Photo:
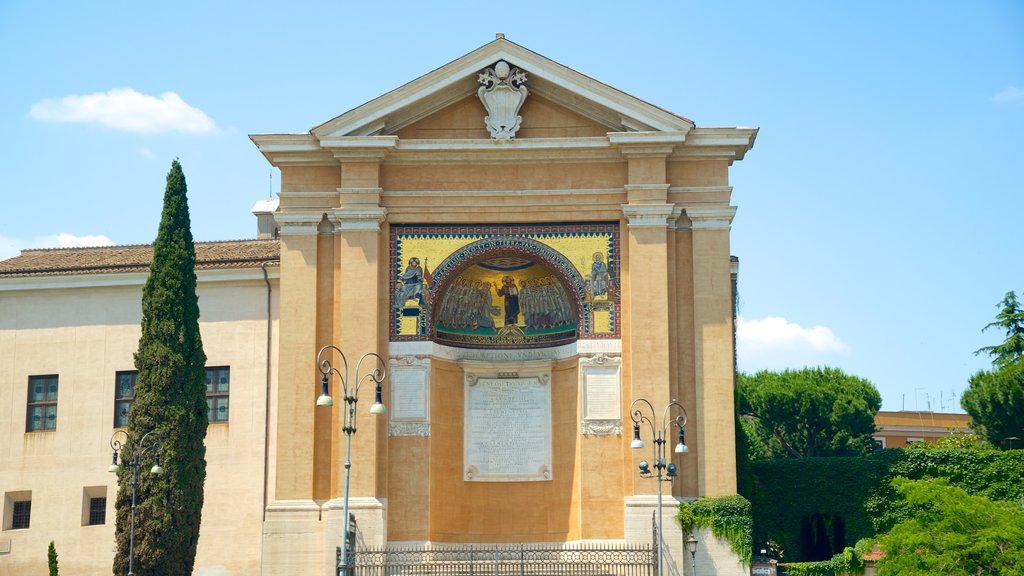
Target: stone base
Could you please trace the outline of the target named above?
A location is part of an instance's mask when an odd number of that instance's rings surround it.
[[[268,506],[263,533],[262,576],[292,576],[296,574],[330,576],[336,576],[336,551],[342,541],[344,500],[339,498],[321,503],[311,500],[276,501]],[[355,516],[357,525],[357,546],[382,546],[386,539],[386,501],[370,497],[349,497],[349,512]]]
[[[675,518],[678,511],[679,500],[668,494],[662,498],[662,539],[664,559],[662,576],[748,576],[749,571],[730,547],[728,543],[713,536],[709,530],[698,529],[695,536],[698,541],[696,556],[692,558],[687,550],[685,542],[688,538]],[[625,541],[633,543],[651,543],[654,538],[653,518],[658,508],[658,495],[636,495],[625,500]]]

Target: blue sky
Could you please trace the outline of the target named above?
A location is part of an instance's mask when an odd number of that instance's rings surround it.
[[[1024,292],[1022,157],[1024,125],[1024,3],[1016,1],[702,2],[389,2],[103,2],[99,3],[4,0],[0,2],[0,168],[4,217],[0,226],[0,259],[14,256],[22,248],[101,243],[150,243],[155,236],[165,176],[172,158],[180,158],[188,180],[194,237],[203,241],[254,237],[253,204],[279,190],[279,179],[246,136],[255,133],[301,133],[491,41],[495,33],[647,101],[691,118],[700,126],[758,126],[755,148],[733,168],[735,216],[732,252],[741,259],[739,368],[749,371],[822,364],[870,379],[882,392],[884,409],[959,410],[959,396],[971,374],[990,365],[971,351],[1002,340],[1002,333],[980,333],[1009,289]]]

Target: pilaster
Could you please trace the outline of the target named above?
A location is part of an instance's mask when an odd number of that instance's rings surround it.
[[[314,415],[316,394],[315,335],[318,279],[317,272],[318,251],[317,230],[322,215],[283,213],[278,215],[281,243],[279,387],[277,399],[278,416],[276,424],[276,482],[272,500],[311,500],[313,496],[314,443],[309,440],[315,437]]]
[[[696,383],[696,415],[698,459],[698,493],[702,496],[734,495],[737,489],[735,458],[733,330],[731,264],[729,249],[730,224],[737,208],[730,206],[702,206],[685,208],[690,223],[693,265],[693,285],[694,367]]]
[[[670,290],[668,229],[675,207],[666,201],[669,187],[666,181],[665,156],[685,138],[685,134],[639,133],[609,134],[610,140],[627,159],[629,180],[625,188],[628,203],[621,207],[627,223],[628,271],[629,281],[628,290],[624,293],[628,334],[626,341],[629,349],[624,367],[629,383],[623,403],[627,408],[633,399],[644,397],[655,407],[659,426],[663,407],[672,399],[671,342],[668,323]],[[649,450],[632,450],[628,475],[633,484],[632,495],[649,494],[657,490],[657,483],[639,478],[636,473],[638,461],[651,458]],[[644,426],[643,434],[649,435],[651,431]],[[647,446],[653,446],[651,437]]]
[[[374,352],[387,359],[387,350],[381,349],[385,320],[381,313],[389,306],[386,285],[386,250],[381,231],[387,212],[380,204],[379,169],[384,153],[398,139],[373,137],[356,141],[372,144],[358,149],[351,146],[334,151],[340,161],[341,185],[338,189],[340,206],[329,216],[336,229],[336,269],[338,285],[334,293],[337,303],[338,316],[334,334],[349,363],[349,388],[356,386],[360,378],[379,366],[369,356],[361,367],[357,366],[365,353]],[[384,498],[386,494],[386,466],[387,418],[371,415],[368,410],[374,399],[374,388],[371,383],[360,386],[358,432],[352,438],[350,495],[359,498]],[[346,457],[346,439],[341,432],[341,412],[336,406],[335,427],[334,496],[344,494],[344,464]]]

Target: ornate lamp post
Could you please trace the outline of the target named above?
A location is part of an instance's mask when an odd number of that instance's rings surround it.
[[[346,446],[344,497],[344,529],[342,533],[341,551],[337,569],[338,576],[348,576],[350,552],[348,535],[351,529],[349,511],[349,495],[352,436],[356,434],[357,413],[356,409],[360,385],[363,380],[370,380],[375,383],[376,391],[375,401],[370,409],[370,413],[380,415],[386,413],[386,408],[382,401],[382,385],[386,374],[385,365],[382,357],[375,353],[366,353],[358,361],[355,372],[356,380],[353,387],[348,386],[348,365],[344,353],[337,347],[330,344],[320,349],[317,358],[318,369],[321,374],[321,393],[316,402],[317,406],[333,406],[334,402],[329,390],[329,376],[333,374],[338,375],[342,388],[342,397],[346,408],[342,416],[342,430],[347,437]],[[371,357],[376,363],[372,370],[360,376],[363,362]],[[330,361],[331,351],[337,352],[342,361],[342,368],[338,369]]]
[[[117,429],[111,437],[110,445],[113,450],[112,464],[107,468],[109,472],[116,474],[120,470],[119,455],[127,447],[131,447],[131,457],[127,463],[131,470],[131,483],[132,495],[130,528],[128,576],[134,576],[133,567],[135,522],[137,493],[143,457],[148,453],[153,453],[154,464],[150,469],[150,473],[156,475],[162,474],[163,470],[160,464],[160,455],[163,445],[163,441],[155,431],[146,432],[137,442],[133,441],[126,431]]]
[[[654,445],[654,464],[655,472],[651,472],[651,464],[645,460],[640,462],[639,469],[642,478],[655,478],[658,482],[657,512],[658,562],[657,576],[662,576],[664,560],[663,546],[662,493],[662,482],[670,482],[678,476],[675,464],[667,461],[665,445],[670,421],[678,430],[678,441],[674,448],[674,453],[688,453],[684,438],[684,431],[688,416],[683,406],[674,399],[664,407],[660,431],[655,423],[656,413],[650,402],[643,398],[637,398],[630,405],[630,416],[633,422],[634,436],[630,446],[633,449],[642,449],[645,445],[640,436],[641,423],[647,422],[651,428]],[[670,412],[674,406],[681,414],[670,420]],[[650,417],[644,414],[643,405],[647,407]]]
[[[691,575],[696,576],[695,565],[695,558],[697,547],[698,542],[694,535],[691,533],[687,541],[687,548],[691,555]]]

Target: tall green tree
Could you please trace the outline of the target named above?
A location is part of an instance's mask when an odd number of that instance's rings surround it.
[[[135,358],[138,377],[128,423],[129,440],[122,453],[122,462],[129,463],[139,447],[138,440],[152,430],[162,440],[161,461],[164,472],[159,475],[149,474],[149,465],[143,465],[139,485],[135,535],[134,573],[140,576],[191,575],[198,541],[206,470],[204,441],[208,424],[205,394],[205,358],[199,328],[199,309],[196,291],[195,252],[190,226],[186,182],[180,163],[175,159],[167,176],[162,217],[153,247],[153,258],[142,296],[142,332]],[[128,566],[130,510],[132,495],[130,466],[122,465],[118,477],[119,487],[116,503],[116,554],[113,567],[114,574],[125,574]]]
[[[877,565],[877,576],[930,576],[938,574],[953,576],[971,576],[975,575],[1014,576],[1024,573],[1024,509],[1017,502],[995,502],[980,496],[972,495],[939,479],[913,481],[898,477],[894,482],[896,489],[914,510],[911,518],[898,524],[876,540],[884,554]]]
[[[983,332],[991,328],[1002,328],[1005,332],[1005,339],[1001,344],[979,348],[974,354],[986,353],[992,356],[993,370],[978,372],[970,378],[968,388],[961,398],[961,406],[971,417],[971,427],[982,434],[990,443],[999,448],[1024,447],[1024,311],[1014,291],[1008,291],[999,304],[1000,310],[995,320],[984,327]]]
[[[875,416],[881,405],[881,396],[869,380],[846,374],[836,368],[818,367],[779,372],[761,371],[753,375],[740,373],[737,380],[739,399],[738,408],[742,418],[747,418],[747,429],[760,438],[764,453],[770,458],[853,455],[866,453],[870,450]]]
[[[970,378],[968,388],[961,397],[961,406],[971,417],[971,428],[983,435],[993,446],[1004,449],[1024,447],[1024,357],[1012,363],[1004,365],[991,371],[980,371]]]
[[[993,357],[993,365],[998,368],[1012,363],[1024,357],[1024,311],[1014,291],[1009,291],[999,303],[1000,311],[997,315],[995,320],[982,328],[983,332],[991,328],[1002,328],[1005,332],[1005,339],[1001,344],[983,347],[975,351],[975,355],[986,353]]]

